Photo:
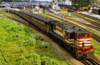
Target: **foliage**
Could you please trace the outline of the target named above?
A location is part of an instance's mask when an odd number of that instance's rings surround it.
[[[55,49],[53,47],[47,40],[43,39],[43,37],[41,35],[37,34],[30,29],[28,27],[21,24],[19,24],[13,21],[9,20],[5,18],[5,19],[1,17],[0,20],[0,65],[41,65],[41,62],[44,61],[45,61],[45,63],[51,64],[55,65],[54,64],[58,65],[61,64],[66,65],[70,62],[66,62],[65,58],[61,58],[63,57],[60,55],[59,56],[57,50],[55,53]],[[45,56],[46,58],[43,57]]]
[[[12,13],[9,13],[4,10],[6,9],[0,9],[0,13],[1,12],[5,15],[7,15],[20,19],[20,17]]]
[[[41,47],[42,48],[48,48],[49,47],[49,43],[47,42],[42,42]]]
[[[36,43],[36,39],[32,38],[29,38],[27,41],[27,45],[33,46],[34,44],[34,47]]]
[[[93,39],[91,39],[92,41],[92,45],[94,46],[95,50],[95,54],[100,57],[100,43]]]
[[[35,37],[36,40],[43,40],[43,37],[38,34],[36,34]]]
[[[25,47],[21,45],[20,48],[21,53],[22,52],[26,50],[26,48]]]
[[[76,0],[78,1],[74,0],[71,0],[73,5],[79,7],[87,6],[90,5],[95,4],[95,2],[99,1],[97,0]]]

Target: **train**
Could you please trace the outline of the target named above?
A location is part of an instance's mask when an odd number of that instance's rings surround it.
[[[36,14],[34,14],[27,12],[16,9],[11,8],[8,10],[7,8],[6,11],[8,11],[12,13],[16,14],[24,19],[28,21],[28,23],[32,24],[34,26],[48,35],[49,37],[58,42],[58,44],[66,50],[71,52],[71,53],[75,58],[80,59],[85,59],[89,57],[93,57],[94,55],[94,47],[91,43],[91,33],[83,29],[79,29],[79,28],[68,25],[59,21],[44,17],[40,15]]]
[[[92,11],[93,13],[98,14],[100,15],[100,8],[93,8]]]

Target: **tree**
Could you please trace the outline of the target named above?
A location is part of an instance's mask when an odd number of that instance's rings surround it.
[[[79,7],[88,6],[90,6],[88,5],[92,6],[99,0],[70,0],[72,1],[72,5]]]
[[[2,1],[4,0],[0,0],[0,4]]]

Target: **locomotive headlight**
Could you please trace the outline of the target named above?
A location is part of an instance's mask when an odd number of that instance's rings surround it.
[[[92,51],[93,51],[93,49],[89,50]]]

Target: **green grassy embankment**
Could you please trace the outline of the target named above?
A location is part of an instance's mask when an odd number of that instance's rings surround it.
[[[93,39],[92,40],[92,44],[95,48],[95,54],[100,57],[100,43]],[[89,28],[87,28],[88,30],[97,35],[100,36],[100,34],[97,32]]]
[[[59,54],[56,50],[47,40],[43,39],[43,37],[41,35],[37,34],[30,29],[26,26],[20,24],[12,21],[12,20],[5,19],[1,17],[0,20],[0,65],[41,65],[41,61],[42,63],[44,60],[46,65],[48,64],[51,65],[70,65],[70,63],[66,60],[65,59],[62,55],[59,55]]]
[[[92,45],[93,45],[95,49],[95,53],[99,58],[100,56],[100,43],[96,41],[93,39],[92,40]]]
[[[0,11],[2,14],[12,16],[16,18],[20,19],[20,17],[12,13],[5,12],[7,11],[5,9],[1,9]]]

